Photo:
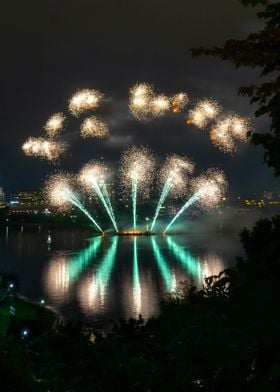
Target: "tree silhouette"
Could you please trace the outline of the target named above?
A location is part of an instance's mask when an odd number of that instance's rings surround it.
[[[271,119],[271,127],[269,132],[263,133],[252,133],[252,143],[256,145],[261,145],[265,148],[264,161],[268,166],[273,168],[276,176],[280,176],[280,114],[279,116],[280,99],[280,2],[270,4],[265,0],[241,0],[244,6],[251,6],[262,5],[263,10],[257,13],[258,18],[264,21],[264,26],[260,31],[250,34],[246,39],[240,40],[228,39],[222,47],[215,46],[210,48],[201,47],[189,49],[194,57],[204,55],[217,57],[223,60],[227,60],[233,63],[237,68],[242,66],[260,69],[260,76],[266,79],[259,85],[243,86],[239,88],[239,95],[251,97],[251,103],[258,103],[259,107],[255,114],[258,117],[264,115],[268,115]]]

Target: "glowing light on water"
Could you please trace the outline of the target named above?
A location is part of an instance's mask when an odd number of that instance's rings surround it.
[[[168,247],[171,252],[176,258],[183,266],[189,274],[193,275],[194,277],[199,279],[200,277],[200,264],[198,260],[194,257],[193,257],[189,251],[187,251],[182,247],[177,244],[176,243],[171,237],[168,237],[167,240]]]
[[[223,260],[217,255],[213,254],[207,254],[202,258],[201,279],[203,280],[208,277],[213,276],[218,276],[222,270],[223,271],[225,267]]]
[[[129,106],[130,110],[135,117],[140,120],[145,119],[148,115],[150,111],[150,107],[151,99],[152,101],[154,95],[153,88],[152,86],[146,83],[138,83],[130,89],[129,94]]]
[[[176,287],[176,282],[175,275],[173,275],[156,241],[154,237],[151,238],[152,244],[153,253],[162,277],[165,283],[167,290],[169,293],[175,291]]]
[[[235,151],[237,147],[236,140],[245,142],[248,138],[248,133],[252,130],[252,126],[248,118],[243,117],[236,115],[231,115],[217,122],[212,128],[210,133],[210,137],[214,145],[224,152],[231,152]]]
[[[69,273],[66,258],[62,256],[56,256],[48,265],[44,281],[45,289],[48,295],[55,299],[56,303],[60,303],[65,300],[65,296],[68,292],[69,288]]]
[[[144,147],[137,147],[133,146],[124,153],[121,159],[120,172],[121,170],[121,180],[123,187],[124,191],[127,191],[130,187],[131,191],[132,206],[133,222],[133,228],[136,229],[137,223],[137,202],[138,192],[141,191],[142,195],[146,196],[148,195],[149,185],[152,180],[153,174],[154,163],[154,159],[151,151]]]
[[[69,280],[71,283],[77,280],[80,275],[88,265],[95,258],[100,247],[101,243],[102,240],[100,236],[96,237],[95,237],[90,240],[90,245],[84,249],[80,250],[76,255],[69,260],[68,265],[69,276]]]
[[[54,114],[49,118],[44,126],[44,128],[46,132],[49,137],[54,137],[58,135],[63,129],[66,118],[63,113],[59,112]]]
[[[93,310],[92,307],[96,302],[98,293],[100,294],[100,298],[101,306],[104,306],[104,304],[107,288],[108,290],[108,285],[116,258],[116,254],[118,242],[118,237],[113,237],[112,242],[104,257],[104,258],[100,264],[97,268],[90,281],[83,284],[81,288],[81,297],[82,307]]]
[[[102,139],[108,137],[109,135],[109,129],[107,124],[96,116],[93,116],[86,118],[82,123],[80,130],[81,136],[84,138],[88,138],[90,137]]]
[[[192,124],[199,128],[205,128],[209,121],[212,120],[218,116],[222,110],[221,106],[217,103],[217,101],[209,99],[204,99],[199,101],[198,101],[194,109],[190,110],[188,116],[187,124]]]
[[[189,98],[187,94],[185,93],[178,93],[171,98],[171,104],[172,110],[174,113],[181,112],[186,108],[189,102]]]
[[[89,110],[92,110],[97,108],[100,104],[103,97],[103,95],[100,91],[92,89],[84,89],[75,93],[71,98],[69,102],[69,110],[72,115],[78,117],[83,113]]]
[[[134,237],[133,240],[133,295],[136,313],[138,315],[140,314],[141,310],[141,303],[142,305],[141,298],[141,287],[139,273],[138,258],[137,241],[137,237]]]
[[[96,221],[84,206],[72,188],[73,178],[67,174],[59,173],[50,177],[47,182],[45,189],[45,193],[50,204],[61,209],[69,209],[72,205],[78,208],[94,225],[100,232],[103,232],[101,228]]]
[[[169,194],[176,197],[183,195],[186,191],[187,179],[187,175],[193,171],[194,165],[189,159],[173,154],[168,157],[165,162],[160,172],[160,184],[164,183],[163,184],[162,191],[158,202],[153,220],[151,227],[151,232],[154,227],[160,211],[165,201]]]
[[[29,137],[26,142],[22,145],[22,149],[27,156],[32,156],[37,157],[51,161],[55,161],[63,154],[66,149],[65,143],[48,139],[42,138],[37,138]]]
[[[93,161],[83,167],[80,173],[79,178],[80,182],[88,189],[94,190],[96,194],[102,203],[107,213],[111,220],[116,231],[119,231],[117,226],[116,221],[110,199],[106,185],[105,181],[107,174],[107,170],[104,164]]]
[[[227,183],[223,172],[216,169],[210,169],[203,175],[194,180],[192,185],[192,189],[194,193],[192,197],[188,199],[182,207],[167,226],[164,232],[165,234],[179,217],[190,207],[195,203],[199,203],[200,207],[207,209],[214,208],[219,202],[224,195],[226,189]]]

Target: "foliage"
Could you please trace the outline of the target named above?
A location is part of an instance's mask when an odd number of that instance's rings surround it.
[[[264,26],[260,31],[250,34],[246,39],[240,40],[228,39],[222,47],[216,47],[208,48],[202,47],[190,49],[194,58],[203,55],[218,57],[223,60],[228,60],[238,67],[243,66],[260,69],[260,76],[264,78],[263,82],[259,85],[244,86],[239,88],[239,94],[243,96],[249,96],[251,99],[251,103],[258,103],[259,107],[256,112],[256,116],[268,115],[272,122],[270,132],[252,134],[252,143],[256,145],[261,145],[265,148],[264,161],[269,167],[274,168],[274,172],[276,176],[280,176],[280,117],[279,113],[280,91],[280,2],[268,3],[268,1],[256,0],[240,0],[245,5],[263,5],[263,10],[256,15],[264,22]]]

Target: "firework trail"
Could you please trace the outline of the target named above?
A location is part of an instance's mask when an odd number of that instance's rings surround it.
[[[147,193],[149,184],[152,179],[153,170],[154,166],[154,159],[151,153],[151,151],[144,147],[137,147],[133,146],[124,153],[121,159],[121,163],[120,167],[122,184],[125,190],[131,189],[132,206],[133,220],[133,228],[136,229],[137,223],[137,202],[138,192],[141,190],[143,194]]]
[[[249,132],[252,130],[252,126],[248,118],[243,117],[236,115],[230,115],[225,118],[217,122],[212,128],[210,133],[210,137],[213,144],[214,145],[224,152],[232,152],[236,150],[236,140],[241,141],[247,141]]]
[[[210,169],[203,175],[193,181],[192,189],[194,193],[185,203],[182,207],[177,213],[168,225],[164,231],[165,234],[178,218],[190,207],[195,203],[199,203],[203,209],[204,208],[209,209],[215,207],[223,196],[226,188],[226,181],[223,172],[214,169]]]
[[[93,116],[86,118],[83,122],[80,129],[80,133],[83,138],[93,137],[101,139],[105,138],[109,136],[109,129],[106,123],[101,120],[96,116]]]
[[[111,201],[107,187],[105,181],[103,180],[100,185],[101,191],[102,192],[110,211],[113,218],[116,223],[116,221],[114,215],[113,207],[112,206]],[[114,228],[117,229],[117,227]]]
[[[209,99],[205,99],[198,101],[194,108],[195,109],[190,110],[189,113],[188,118],[186,122],[188,124],[192,124],[199,128],[205,128],[209,121],[212,120],[218,116],[222,110],[222,108],[217,102],[217,101]]]
[[[83,113],[89,110],[92,110],[97,108],[100,104],[103,97],[103,95],[100,91],[92,89],[84,89],[75,93],[71,98],[69,102],[69,110],[72,115],[76,117],[78,117]]]
[[[100,163],[96,162],[91,162],[83,167],[80,173],[79,177],[79,181],[88,189],[93,189],[105,208],[106,211],[111,220],[116,231],[118,231],[118,229],[107,189],[105,182],[106,174],[106,169],[104,165]]]
[[[52,115],[47,121],[44,126],[44,128],[49,138],[50,137],[51,138],[57,136],[63,129],[66,118],[63,113],[59,112]]]
[[[184,157],[179,156],[174,154],[168,157],[166,161],[161,170],[160,177],[162,183],[163,181],[163,186],[162,190],[156,209],[154,217],[152,223],[151,228],[151,232],[154,227],[160,211],[166,199],[170,193],[177,197],[185,193],[187,181],[186,174],[192,173],[194,165],[191,161]]]
[[[64,143],[43,138],[35,138],[31,137],[22,145],[22,149],[27,156],[32,156],[37,157],[51,161],[55,161],[64,153],[66,149],[66,145]]]
[[[103,231],[96,221],[91,215],[81,202],[78,197],[72,189],[71,185],[72,185],[73,180],[71,176],[63,173],[59,173],[52,176],[48,179],[45,189],[46,196],[52,205],[58,207],[63,210],[64,209],[68,209],[72,205],[76,207],[93,223],[97,230],[103,233]]]

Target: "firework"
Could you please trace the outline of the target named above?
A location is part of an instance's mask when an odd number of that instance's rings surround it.
[[[227,186],[227,182],[225,176],[223,172],[217,169],[208,169],[206,173],[195,179],[192,184],[192,188],[193,192],[199,196],[199,200],[198,201],[201,207],[205,209],[210,209],[216,206],[224,195]]]
[[[78,117],[83,113],[86,111],[95,109],[99,106],[101,101],[103,97],[103,94],[97,90],[91,89],[84,89],[75,93],[71,98],[69,102],[69,110],[72,115]]]
[[[158,95],[160,96],[156,96],[151,100],[150,104],[150,108],[151,112],[154,116],[158,116],[162,115],[167,112],[170,108],[171,105],[168,97],[163,95]]]
[[[229,153],[227,152],[232,152],[236,149],[236,145],[234,140],[232,136],[228,130],[227,122],[218,122],[217,124],[213,125],[213,126],[210,133],[210,138],[214,146],[218,147],[218,148],[224,152]]]
[[[160,183],[162,187],[162,191],[157,205],[151,228],[153,230],[161,208],[162,208],[163,204],[168,196],[170,194],[176,197],[183,195],[186,191],[187,181],[187,175],[193,172],[194,164],[189,159],[173,154],[167,158],[160,172]]]
[[[107,168],[103,164],[96,162],[91,162],[83,167],[80,173],[79,178],[80,181],[87,189],[94,190],[96,194],[102,203],[112,222],[116,231],[118,230],[113,210],[105,180],[106,180]]]
[[[64,152],[66,150],[66,146],[64,143],[43,138],[35,138],[31,137],[23,144],[22,148],[24,152],[27,156],[32,156],[37,157],[51,161],[57,160]]]
[[[202,175],[193,181],[192,186],[193,195],[186,202],[167,226],[164,233],[168,231],[168,230],[181,215],[185,211],[194,204],[198,203],[201,208],[208,209],[215,208],[223,196],[226,189],[227,183],[223,172],[216,169],[210,169],[203,175]]]
[[[229,119],[230,123],[231,133],[235,139],[242,141],[246,141],[248,139],[248,135],[251,130],[252,130],[252,126],[248,118],[243,117],[236,115],[232,115]]]
[[[151,85],[144,83],[139,83],[132,87],[129,92],[129,106],[130,110],[135,117],[140,120],[145,118],[149,115],[150,111],[150,104],[152,100],[154,95],[153,88]]]
[[[106,123],[101,120],[96,116],[92,116],[87,118],[83,121],[80,129],[80,133],[83,138],[93,137],[102,139],[108,137],[109,133],[109,129]]]
[[[139,190],[141,190],[144,195],[147,195],[148,191],[148,187],[152,179],[153,170],[154,166],[154,159],[151,153],[147,148],[143,147],[135,147],[133,146],[123,154],[121,161],[121,180],[125,190],[131,189],[132,204],[133,210],[133,224],[134,230],[136,227],[136,218],[137,196]]]
[[[58,135],[63,129],[66,118],[63,113],[59,112],[61,113],[56,113],[50,117],[47,121],[44,126],[44,128],[46,132],[49,137],[54,137]]]
[[[187,94],[185,93],[178,93],[171,98],[171,103],[172,111],[175,113],[183,111],[185,109],[189,102],[189,98]]]
[[[50,177],[47,181],[45,189],[45,193],[50,204],[60,209],[65,210],[69,209],[73,206],[77,207],[94,225],[100,232],[103,232],[101,228],[84,206],[77,195],[73,189],[73,177],[68,174],[59,173]]]
[[[212,128],[210,133],[210,137],[214,145],[224,152],[231,152],[236,150],[236,140],[242,141],[246,141],[249,133],[252,127],[250,122],[247,118],[236,115],[230,115],[225,118],[217,122]]]
[[[222,109],[220,105],[214,100],[206,99],[202,99],[204,100],[199,101],[193,109],[189,111],[189,115],[188,117],[187,124],[192,124],[199,128],[205,128],[205,127],[211,119],[212,120],[219,115]]]

